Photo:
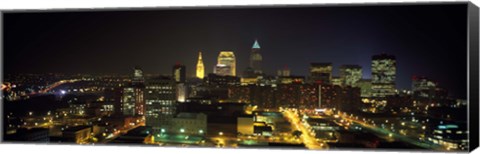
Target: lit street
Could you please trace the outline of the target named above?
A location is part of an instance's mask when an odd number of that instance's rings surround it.
[[[301,121],[297,114],[293,113],[293,111],[289,110],[284,110],[284,114],[292,124],[295,129],[301,131],[302,133],[300,137],[301,140],[305,145],[308,149],[328,149],[328,147],[327,145],[316,140],[315,136],[312,135],[310,131],[301,124]]]
[[[405,142],[416,145],[417,146],[429,149],[442,150],[446,150],[440,146],[428,143],[413,139],[403,135],[397,134],[399,133],[392,132],[386,129],[381,128],[367,123],[361,120],[357,120],[356,118],[352,118],[346,115],[342,114],[343,115],[339,115],[340,118],[347,121],[351,121],[351,123],[356,124],[373,132],[377,134],[380,134],[388,138]]]

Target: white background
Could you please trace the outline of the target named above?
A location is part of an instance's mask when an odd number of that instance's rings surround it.
[[[419,2],[442,2],[437,0],[430,1],[426,0],[338,0],[224,0],[220,1],[210,0],[204,0],[200,1],[196,0],[166,0],[162,1],[150,0],[4,0],[0,0],[0,10],[8,10],[39,9],[43,10],[48,9],[87,8],[107,8],[156,7],[179,6],[210,6],[233,5],[260,5],[265,4],[269,5],[276,4],[329,4],[372,3],[397,3],[402,2],[406,3]],[[172,148],[149,147],[110,146],[91,146],[69,145],[22,144],[6,144],[4,143],[0,145],[0,154],[21,154],[25,153],[29,154],[46,153],[50,154],[54,153],[71,154],[81,153],[84,154],[94,153],[113,154],[159,154],[176,153],[180,154],[189,153],[216,153],[239,154],[264,153],[265,154],[271,153],[278,154],[296,154],[300,153],[305,154],[315,154],[336,152],[336,154],[365,153],[421,153],[419,152],[409,152],[363,151],[359,150],[351,151],[318,151],[296,150],[285,150],[247,149],[225,149],[203,148]],[[472,0],[473,3],[479,6],[480,0]],[[478,149],[473,153],[480,153]]]

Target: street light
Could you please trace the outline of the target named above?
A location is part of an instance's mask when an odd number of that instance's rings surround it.
[[[181,133],[184,133],[185,131],[182,127],[180,130]]]

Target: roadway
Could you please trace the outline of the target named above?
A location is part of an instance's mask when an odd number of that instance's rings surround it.
[[[347,115],[341,114],[343,115],[339,115],[339,118],[350,121],[353,123],[358,125],[377,134],[381,134],[386,135],[390,138],[396,140],[412,144],[416,146],[428,149],[431,149],[444,151],[447,150],[438,145],[433,144],[424,142],[414,139],[408,137],[379,127],[374,126],[363,121],[348,117]]]
[[[50,85],[51,86],[46,86],[48,87],[44,89],[39,91],[40,92],[37,92],[41,94],[46,93],[57,87],[62,85],[66,83],[73,83],[79,80],[73,79],[71,80],[61,80]]]
[[[312,149],[316,150],[321,149],[328,149],[328,145],[324,143],[320,143],[323,141],[317,141],[317,140],[303,124],[302,124],[300,119],[297,114],[293,113],[291,110],[284,110],[284,115],[289,121],[293,126],[293,127],[302,132],[302,134],[300,137],[301,140],[305,145],[308,149]]]
[[[37,92],[33,92],[29,94],[26,95],[31,96],[39,94],[43,94],[47,93],[53,89],[58,87],[59,86],[60,86],[67,83],[73,83],[78,81],[80,81],[76,79],[73,79],[69,80],[61,80],[56,82],[52,84],[47,86],[47,88],[40,90]]]

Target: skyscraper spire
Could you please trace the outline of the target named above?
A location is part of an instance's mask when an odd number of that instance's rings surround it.
[[[260,46],[256,38],[255,41],[252,47],[252,49],[250,55],[250,67],[254,70],[254,74],[259,75],[263,73],[261,66],[262,60],[263,59],[261,54],[260,53]]]
[[[198,60],[196,68],[196,77],[202,79],[204,78],[204,66],[202,57],[202,53],[200,50]]]
[[[252,47],[252,49],[260,49],[260,46],[257,40],[258,39],[256,39]]]

